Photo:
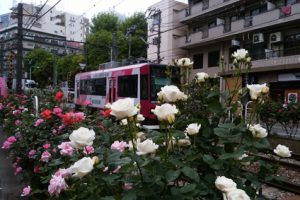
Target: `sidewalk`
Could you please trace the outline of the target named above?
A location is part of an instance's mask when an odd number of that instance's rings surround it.
[[[12,165],[12,163],[8,156],[6,152],[0,148],[0,200],[17,200],[20,194],[21,189],[20,186],[20,182],[17,177],[17,176],[14,175],[14,171]],[[4,136],[2,132],[0,130],[0,147],[1,147],[4,141]]]

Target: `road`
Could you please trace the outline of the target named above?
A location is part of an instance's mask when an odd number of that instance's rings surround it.
[[[20,186],[20,180],[18,180],[18,177],[14,175],[14,170],[12,166],[12,162],[5,151],[2,149],[0,149],[0,200],[15,200],[19,199],[21,189]],[[0,145],[1,147],[5,139],[5,137],[1,131],[0,132]]]

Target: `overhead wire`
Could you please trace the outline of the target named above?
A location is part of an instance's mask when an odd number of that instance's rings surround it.
[[[49,12],[58,4],[63,0],[58,0],[56,3],[45,12],[41,15],[37,17],[33,23],[31,25],[26,31],[28,32],[30,29],[31,31],[31,29],[35,22],[36,22],[41,18],[44,16]],[[40,10],[42,10],[41,8]]]

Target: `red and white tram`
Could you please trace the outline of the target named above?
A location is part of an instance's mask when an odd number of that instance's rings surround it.
[[[76,74],[75,79],[75,89],[74,100],[76,105],[84,105],[86,101],[91,102],[91,107],[98,108],[103,108],[107,103],[111,103],[121,98],[129,97],[134,99],[135,104],[140,103],[141,107],[140,113],[144,115],[144,117],[151,119],[155,118],[151,111],[151,109],[155,108],[155,103],[157,100],[157,94],[163,86],[171,84],[171,80],[166,76],[167,65],[162,65],[146,63],[131,65],[110,69],[100,70]]]

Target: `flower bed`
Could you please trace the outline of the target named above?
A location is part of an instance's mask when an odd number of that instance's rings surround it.
[[[9,151],[14,161],[13,165],[16,175],[20,175],[26,185],[21,195],[33,199],[123,199],[206,199],[246,199],[263,198],[259,192],[262,186],[261,179],[277,180],[275,167],[253,155],[269,147],[266,130],[259,125],[255,123],[255,114],[251,125],[244,124],[242,116],[229,120],[228,113],[236,113],[238,105],[232,101],[232,95],[221,93],[216,85],[216,79],[200,73],[192,82],[188,88],[184,87],[188,95],[183,94],[176,86],[165,86],[158,95],[160,102],[153,111],[160,123],[160,131],[148,131],[141,129],[140,124],[143,118],[139,113],[139,105],[134,105],[133,100],[128,98],[116,101],[111,105],[107,105],[105,110],[100,113],[92,114],[87,106],[83,113],[61,108],[60,95],[52,95],[49,99],[40,95],[41,109],[40,114],[36,116],[28,96],[9,97],[2,100],[1,115],[5,118],[2,122],[7,139],[2,148]],[[259,87],[255,86],[249,88],[256,106],[261,106],[268,89],[264,85]],[[241,170],[241,166],[250,164],[259,161],[261,170],[256,174],[250,174]],[[290,150],[279,147],[275,152],[280,156],[289,156]],[[236,62],[244,66],[248,66],[249,59],[240,55]],[[242,96],[249,92],[245,88]],[[190,67],[184,65],[180,67]]]

